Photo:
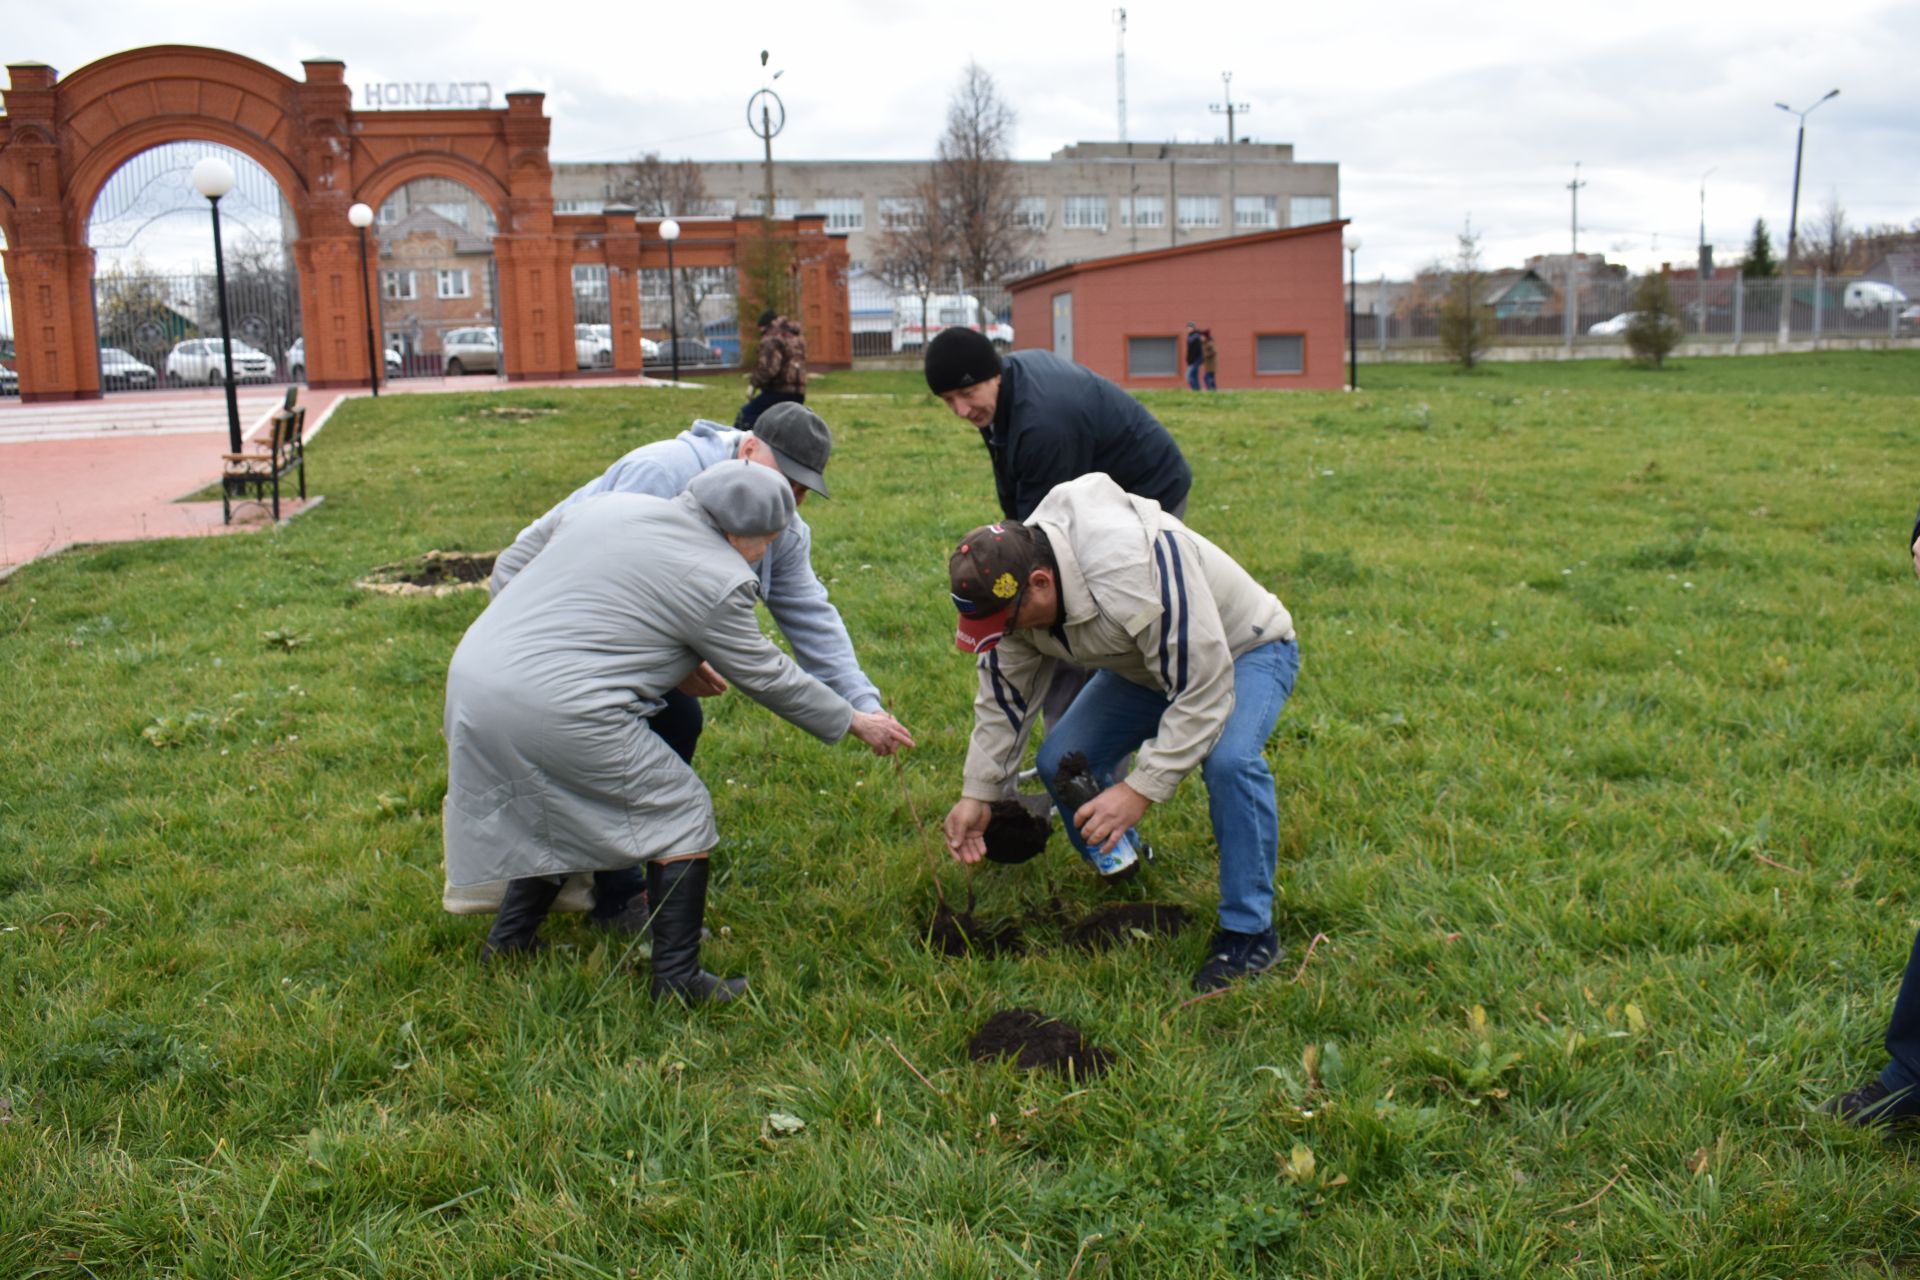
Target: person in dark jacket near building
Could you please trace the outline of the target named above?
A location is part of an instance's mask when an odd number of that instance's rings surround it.
[[[1920,936],[1916,937],[1897,995],[1884,1041],[1890,1061],[1874,1079],[1826,1103],[1823,1110],[1843,1120],[1867,1127],[1913,1126],[1920,1118]],[[1908,539],[1916,573],[1920,575],[1920,515]]]
[[[1200,377],[1205,354],[1205,335],[1194,322],[1188,321],[1185,342],[1186,374],[1189,388],[1197,391],[1201,389]]]
[[[804,402],[807,377],[805,341],[799,326],[786,317],[767,309],[758,318],[760,340],[758,360],[749,380],[755,394],[740,410],[734,423],[735,429],[750,430],[761,414],[775,404],[786,402]]]

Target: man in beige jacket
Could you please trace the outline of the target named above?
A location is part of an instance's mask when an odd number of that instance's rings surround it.
[[[979,683],[962,795],[945,820],[946,843],[957,860],[981,859],[990,806],[1011,783],[1056,661],[1072,661],[1097,672],[1039,748],[1038,769],[1076,846],[1104,877],[1115,878],[1137,870],[1136,822],[1196,768],[1203,772],[1220,860],[1219,930],[1194,986],[1204,992],[1268,970],[1282,954],[1270,919],[1278,839],[1277,797],[1263,751],[1294,685],[1299,659],[1292,620],[1280,601],[1223,551],[1150,500],[1126,493],[1105,474],[1094,473],[1055,487],[1025,521],[984,525],[968,534],[950,559],[950,590],[960,615],[956,644],[978,656]],[[1062,766],[1074,752],[1082,755],[1099,791],[1085,800],[1062,782]],[[1124,781],[1113,782],[1113,769],[1135,750],[1138,758]]]

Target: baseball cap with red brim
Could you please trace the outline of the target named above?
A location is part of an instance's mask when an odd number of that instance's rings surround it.
[[[1043,566],[1033,532],[1018,522],[1010,521],[979,526],[964,537],[949,560],[950,593],[959,614],[955,645],[964,652],[984,653],[998,646],[1012,622],[1019,598],[1033,569]]]

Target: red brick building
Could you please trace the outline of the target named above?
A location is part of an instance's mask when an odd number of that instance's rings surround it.
[[[1342,254],[1343,219],[1076,263],[1012,282],[1016,348],[1046,347],[1130,389],[1172,388],[1185,385],[1184,339],[1188,320],[1210,331],[1217,347],[1217,384],[1222,389],[1337,389],[1345,384],[1346,325]]]

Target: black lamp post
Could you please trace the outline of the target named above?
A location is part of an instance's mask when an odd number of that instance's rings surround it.
[[[1346,246],[1350,261],[1349,310],[1349,361],[1350,365],[1349,388],[1357,391],[1357,253],[1361,243],[1356,239],[1349,239]]]
[[[1803,111],[1796,111],[1784,103],[1775,102],[1777,108],[1797,116],[1799,121],[1796,142],[1796,153],[1785,274],[1784,296],[1779,329],[1779,339],[1784,345],[1790,338],[1793,269],[1796,253],[1798,192],[1800,180],[1806,116],[1822,104],[1840,93],[1836,87]]]
[[[210,156],[198,162],[193,168],[191,178],[194,188],[210,201],[216,269],[216,284],[225,377],[225,395],[228,419],[230,452],[238,454],[243,448],[231,349],[218,201],[232,189],[236,181],[233,169],[224,160]]]
[[[381,363],[377,353],[373,304],[368,276],[368,247],[367,230],[374,220],[374,210],[366,203],[356,202],[348,211],[349,222],[359,230],[361,278],[363,298],[366,314],[366,331],[371,393],[376,399],[379,393],[379,375]]]
[[[670,355],[672,380],[677,383],[680,378],[678,355],[677,322],[677,285],[674,262],[674,244],[680,233],[680,225],[675,219],[669,218],[659,224],[659,234],[666,244],[668,258],[669,286],[668,293],[670,332]]]

